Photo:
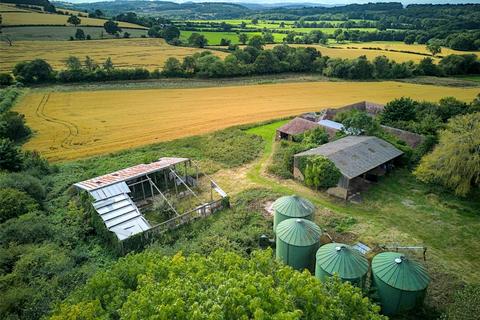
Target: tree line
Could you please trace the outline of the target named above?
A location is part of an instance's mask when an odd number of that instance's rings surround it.
[[[107,58],[103,63],[98,63],[89,57],[82,61],[77,57],[70,57],[66,59],[64,69],[56,72],[49,63],[41,59],[18,63],[12,71],[16,81],[27,84],[32,83],[98,81],[121,80],[135,80],[168,77],[191,77],[214,78],[287,73],[310,73],[321,74],[327,77],[356,80],[357,79],[384,79],[407,78],[420,75],[435,76],[445,76],[475,74],[480,73],[480,63],[475,54],[453,55],[444,56],[437,65],[431,58],[427,57],[418,63],[410,62],[398,63],[383,56],[379,56],[371,61],[364,56],[353,59],[331,58],[323,55],[313,47],[291,47],[287,45],[280,45],[270,49],[263,49],[263,40],[261,36],[254,36],[248,41],[249,45],[243,48],[237,48],[223,60],[209,51],[205,51],[184,57],[182,61],[173,57],[167,59],[161,71],[158,69],[151,71],[143,68],[125,69],[116,68],[111,58]],[[1,78],[10,76],[1,74]]]

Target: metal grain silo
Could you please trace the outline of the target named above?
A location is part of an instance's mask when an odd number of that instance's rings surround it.
[[[348,281],[355,285],[363,288],[365,284],[365,281],[369,266],[368,261],[359,251],[347,245],[339,243],[330,243],[322,246],[316,253],[316,260],[315,275],[319,280],[324,280],[336,273],[343,281]]]
[[[321,229],[314,223],[308,220],[299,218],[295,219],[288,219],[283,221],[278,224],[277,229],[276,259],[298,270],[308,269],[312,272],[315,259],[315,253],[319,246],[321,233]]]
[[[290,196],[283,196],[278,199],[273,203],[274,215],[274,233],[279,223],[287,219],[296,218],[300,218],[309,220],[313,220],[314,213],[315,209],[314,205],[310,201],[295,195]]]
[[[375,289],[382,308],[382,313],[386,315],[393,315],[410,310],[423,303],[423,302],[430,279],[424,267],[420,264],[412,260],[410,260],[400,253],[394,252],[384,252],[375,256],[372,261],[372,285]]]

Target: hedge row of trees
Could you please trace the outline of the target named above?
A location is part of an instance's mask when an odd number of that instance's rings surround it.
[[[290,72],[315,73],[330,77],[346,79],[384,79],[407,78],[419,75],[440,76],[475,74],[480,73],[480,63],[474,54],[460,55],[449,55],[441,59],[439,64],[435,64],[431,58],[427,57],[417,64],[411,62],[397,63],[383,56],[378,56],[371,62],[364,56],[354,59],[331,58],[323,55],[313,47],[295,48],[280,44],[272,49],[262,50],[263,44],[261,37],[254,37],[249,40],[251,45],[242,49],[238,48],[223,60],[209,51],[205,51],[186,57],[181,61],[173,57],[166,60],[162,71],[156,70],[151,72],[143,68],[127,69],[119,69],[115,67],[111,59],[107,58],[105,62],[99,64],[87,56],[83,62],[77,57],[66,58],[65,69],[57,72],[44,60],[38,59],[28,62],[21,62],[14,67],[13,72],[16,80],[23,83],[69,82],[122,80],[135,80],[165,77],[191,77],[214,78],[283,73]],[[6,75],[0,75],[2,79],[12,80]]]

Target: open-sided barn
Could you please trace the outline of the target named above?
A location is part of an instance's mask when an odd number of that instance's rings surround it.
[[[374,136],[348,136],[343,138],[297,154],[294,157],[294,177],[303,181],[304,178],[300,168],[300,158],[310,156],[324,156],[331,160],[342,173],[337,186],[328,190],[330,194],[346,199],[360,188],[365,181],[375,176],[379,176],[386,173],[394,160],[404,153],[387,142]]]

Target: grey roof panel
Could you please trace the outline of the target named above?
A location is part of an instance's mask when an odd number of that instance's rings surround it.
[[[320,146],[295,155],[296,157],[316,155],[322,155],[328,158],[334,163],[344,176],[351,179],[369,171],[374,168],[403,154],[403,152],[384,140],[371,136],[348,136],[343,138]]]

